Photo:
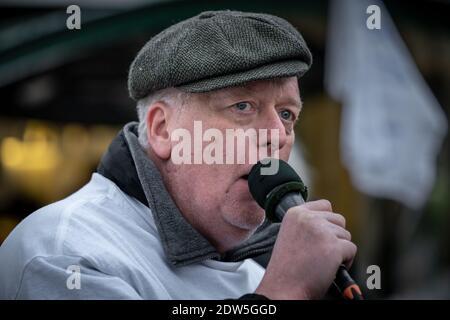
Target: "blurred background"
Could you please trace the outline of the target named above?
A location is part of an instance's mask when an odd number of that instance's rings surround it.
[[[352,272],[370,299],[450,299],[450,220],[448,114],[450,102],[450,0],[390,1],[327,0],[305,1],[215,1],[103,0],[99,1],[1,0],[0,5],[0,244],[21,220],[40,207],[63,198],[78,189],[89,180],[108,144],[125,123],[136,119],[135,104],[128,96],[126,79],[129,65],[138,51],[149,38],[172,24],[206,10],[227,9],[271,13],[285,18],[300,30],[315,57],[312,69],[299,83],[304,107],[297,130],[298,143],[291,159],[310,189],[310,199],[326,198],[332,202],[335,211],[344,214],[359,250]],[[66,7],[75,3],[81,8],[81,30],[68,30]],[[366,287],[367,267],[375,264],[381,269],[381,288],[370,290]],[[374,4],[380,9],[377,22],[377,9],[367,7]]]

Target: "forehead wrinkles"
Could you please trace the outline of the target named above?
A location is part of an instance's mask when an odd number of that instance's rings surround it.
[[[295,90],[296,81],[288,81],[290,78],[273,78],[275,79],[262,80],[251,82],[241,86],[231,87],[203,93],[191,93],[191,102],[198,106],[203,107],[207,106],[211,107],[218,103],[216,102],[226,99],[238,98],[243,98],[251,96],[256,98],[274,95],[275,100],[281,99],[282,97],[286,95],[288,90],[292,88],[295,93],[297,91],[297,95],[301,104],[298,92],[299,91]]]

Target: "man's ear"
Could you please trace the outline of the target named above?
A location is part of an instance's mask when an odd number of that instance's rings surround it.
[[[171,114],[170,107],[161,102],[155,102],[150,108],[148,112],[146,117],[147,125],[147,136],[149,144],[155,155],[162,159],[162,160],[166,160],[170,158],[171,150],[171,139],[169,130],[168,126]]]

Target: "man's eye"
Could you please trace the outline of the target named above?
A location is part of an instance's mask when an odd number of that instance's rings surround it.
[[[283,120],[292,121],[294,120],[295,116],[291,111],[287,110],[282,110],[280,113],[280,115]]]
[[[233,105],[235,106],[233,107],[239,111],[251,111],[252,107],[252,105],[248,102],[240,102]]]

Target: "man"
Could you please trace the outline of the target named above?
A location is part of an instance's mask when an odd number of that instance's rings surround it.
[[[139,125],[133,123],[127,124],[110,146],[89,183],[71,196],[41,209],[27,217],[10,235],[0,249],[0,297],[10,299],[215,299],[235,298],[310,299],[321,298],[332,282],[338,266],[342,263],[351,264],[357,248],[351,241],[343,216],[332,212],[331,204],[324,199],[290,209],[281,225],[264,222],[264,212],[250,196],[246,179],[252,165],[249,161],[242,163],[210,163],[188,160],[197,150],[184,151],[188,161],[180,163],[173,161],[179,141],[173,138],[177,130],[194,135],[196,123],[201,123],[203,130],[213,129],[220,133],[233,129],[264,129],[278,134],[264,140],[257,140],[257,148],[277,149],[280,158],[287,160],[295,139],[294,127],[301,109],[298,80],[311,66],[311,55],[299,32],[283,19],[269,15],[228,11],[206,12],[170,27],[153,38],[141,49],[131,66],[128,81],[130,96],[138,102]],[[266,270],[251,259],[274,249]]]

